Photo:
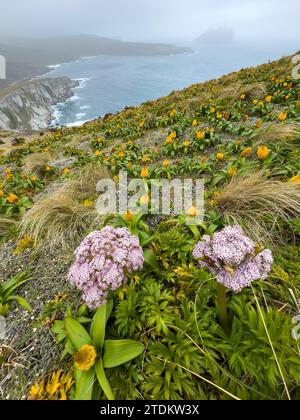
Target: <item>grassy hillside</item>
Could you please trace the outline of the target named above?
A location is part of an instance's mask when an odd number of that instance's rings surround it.
[[[300,398],[300,359],[297,321],[300,310],[299,242],[300,230],[300,82],[292,79],[291,56],[272,63],[243,70],[172,94],[164,98],[102,118],[78,128],[56,130],[14,140],[12,133],[2,133],[0,195],[0,276],[3,284],[19,275],[15,281],[19,287],[10,293],[26,299],[31,308],[22,299],[8,300],[9,294],[0,291],[0,297],[7,324],[7,337],[1,349],[0,398],[59,399],[90,398],[96,370],[102,388],[94,391],[93,398],[141,399],[250,400],[284,400]],[[190,208],[186,215],[162,217],[128,213],[103,219],[95,210],[96,184],[100,179],[110,177],[116,181],[121,169],[126,170],[132,178],[143,176],[145,182],[158,178],[203,178],[205,182],[205,221],[192,223],[198,209]],[[100,230],[94,259],[112,252],[107,263],[114,261],[117,268],[110,280],[98,272],[98,285],[93,297],[99,299],[98,289],[115,288],[120,273],[119,260],[127,266],[121,287],[109,294],[109,304],[100,306],[94,323],[98,328],[89,328],[96,311],[85,306],[89,299],[68,282],[68,272],[75,260],[74,251],[87,235],[96,230]],[[139,238],[145,258],[142,270],[138,262],[133,269],[131,257],[138,260],[140,250],[119,254],[120,241],[108,239],[103,249],[100,237],[107,237],[107,224],[113,228],[123,227]],[[70,277],[82,284],[93,261],[90,254],[86,261],[86,243],[77,254],[81,259]],[[211,237],[215,244],[201,260],[200,250],[207,249]],[[223,228],[240,225],[248,239],[239,232]],[[270,254],[271,250],[274,260],[270,271],[265,260]],[[124,343],[103,342],[104,338],[112,340],[137,340]],[[137,241],[132,238],[122,242],[126,249]],[[221,284],[222,276],[227,279],[227,289]],[[150,197],[143,197],[141,204],[146,205]],[[243,286],[236,292],[237,281]],[[82,377],[82,388],[77,380]]]

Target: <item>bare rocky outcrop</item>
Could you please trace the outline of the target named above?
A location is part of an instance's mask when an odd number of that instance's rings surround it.
[[[53,111],[53,106],[68,99],[74,95],[73,88],[78,87],[78,82],[65,77],[55,78],[40,79],[22,83],[12,86],[5,95],[0,96],[0,128],[16,130],[39,130],[47,128],[52,121]]]

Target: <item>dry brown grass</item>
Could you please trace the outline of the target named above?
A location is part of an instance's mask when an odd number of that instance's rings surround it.
[[[252,99],[263,98],[267,93],[266,87],[265,87],[264,83],[260,82],[255,82],[242,87],[240,91],[239,92],[239,96],[244,93],[245,94],[247,99]]]
[[[31,155],[30,155],[24,159],[24,163],[26,167],[30,172],[35,174],[39,176],[43,176],[45,173],[45,167],[50,164],[48,163],[56,159],[58,155],[55,153],[44,152],[42,153],[35,153]]]
[[[273,179],[269,179],[266,172],[260,171],[243,176],[233,178],[229,184],[227,184],[216,198],[216,203],[228,222],[242,225],[251,236],[258,241],[263,243],[273,241],[272,234],[280,221],[287,221],[300,215],[300,185],[295,183],[288,182],[284,183]]]
[[[221,100],[230,99],[234,100],[238,100],[242,94],[245,94],[247,99],[252,100],[250,99],[263,98],[266,94],[266,88],[264,84],[259,82],[253,83],[246,85],[242,85],[242,83],[238,81],[235,81],[220,90],[219,94],[217,95],[217,99]]]
[[[75,180],[65,184],[55,191],[37,201],[31,209],[26,213],[21,222],[22,236],[29,235],[35,242],[35,246],[38,251],[42,248],[47,248],[51,251],[57,249],[73,249],[78,239],[88,229],[100,224],[102,220],[93,207],[87,207],[83,205],[83,200],[95,194],[96,190],[96,184],[101,178],[109,176],[107,172],[95,167],[89,167]]]
[[[277,143],[288,146],[290,142],[295,142],[300,140],[300,124],[294,123],[287,123],[285,124],[270,124],[255,131],[253,138],[255,146],[258,146],[264,144],[272,144]]]

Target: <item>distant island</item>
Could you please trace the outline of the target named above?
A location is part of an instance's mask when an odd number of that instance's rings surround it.
[[[90,35],[78,35],[74,36],[67,36],[35,39],[27,38],[0,38],[0,54],[6,58],[7,64],[7,80],[0,80],[0,89],[14,82],[19,81],[27,80],[35,76],[47,73],[50,65],[59,64],[76,60],[83,57],[103,55],[118,56],[151,56],[189,53],[193,52],[192,49],[185,47],[179,47],[167,44],[153,43],[126,42],[119,40]]]
[[[219,45],[230,44],[234,41],[235,35],[234,31],[232,28],[228,28],[220,27],[222,28],[210,29],[209,29],[205,32],[199,37],[195,40],[195,44],[198,48],[204,45],[218,44]]]
[[[82,36],[71,36],[37,39],[21,38],[0,39],[0,54],[5,57],[7,64],[7,80],[0,80],[0,128],[19,130],[36,130],[45,128],[51,123],[53,106],[70,98],[74,93],[72,89],[78,84],[66,77],[46,79],[37,77],[49,72],[51,66],[91,56],[107,55],[112,56],[152,56],[188,53],[194,52],[189,48],[179,47],[173,45],[156,43],[144,43],[128,42],[96,36],[86,35]]]

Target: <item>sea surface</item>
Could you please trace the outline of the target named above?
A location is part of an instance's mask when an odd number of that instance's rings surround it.
[[[100,56],[83,58],[74,62],[51,66],[48,76],[53,77],[67,76],[80,82],[79,87],[74,89],[74,96],[66,102],[58,104],[54,108],[53,126],[75,126],[109,113],[114,113],[121,110],[126,106],[133,106],[138,105],[148,100],[156,99],[195,83],[200,83],[249,66],[255,66],[279,58],[284,55],[296,53],[297,48],[292,46],[260,46],[231,44],[220,47],[213,45],[196,49],[194,53],[166,56],[146,57],[142,56],[126,57]]]

